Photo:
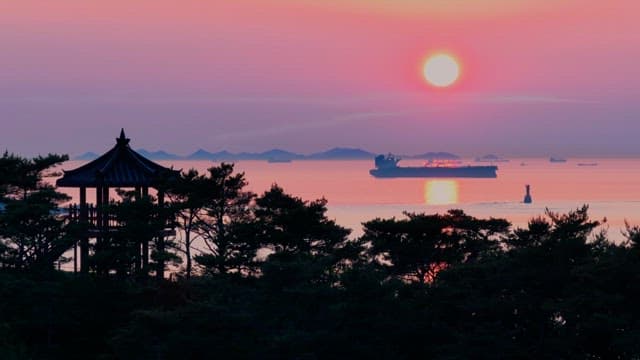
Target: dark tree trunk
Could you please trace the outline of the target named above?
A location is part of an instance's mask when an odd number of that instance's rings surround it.
[[[163,281],[164,277],[165,259],[164,261],[165,253],[164,234],[160,233],[162,234],[158,234],[157,242],[157,246],[156,250],[158,254],[156,274],[157,281]],[[162,190],[158,190],[158,206],[164,223],[164,193]]]
[[[186,266],[186,275],[187,279],[190,279],[192,271],[192,263],[190,247],[191,243],[190,226],[186,227],[187,231],[185,231],[185,244]]]

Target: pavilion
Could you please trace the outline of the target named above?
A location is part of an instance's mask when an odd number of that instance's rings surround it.
[[[179,171],[164,167],[142,156],[129,146],[130,139],[126,138],[123,128],[114,147],[98,158],[76,169],[64,172],[63,176],[56,183],[58,187],[79,188],[80,205],[70,207],[76,211],[70,211],[70,219],[84,225],[86,230],[79,239],[80,247],[80,272],[85,273],[89,272],[89,247],[91,239],[100,242],[101,238],[110,231],[117,231],[118,225],[105,209],[109,202],[109,193],[112,188],[133,188],[137,199],[149,195],[149,189],[153,187],[157,192],[158,206],[164,206],[164,193],[163,184],[179,175]],[[136,266],[144,271],[148,270],[149,258],[149,238],[141,242],[139,261]],[[87,188],[95,188],[96,200],[95,206],[87,203]],[[164,244],[164,237],[174,229],[168,228],[166,232],[155,235],[160,237],[159,244]],[[76,246],[74,246],[74,270],[77,270],[77,265]]]

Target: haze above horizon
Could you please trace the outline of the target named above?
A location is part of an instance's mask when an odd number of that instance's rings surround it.
[[[258,152],[277,147],[300,153],[313,153],[337,146],[415,154],[430,151],[446,151],[466,155],[496,153],[506,156],[638,156],[640,73],[635,62],[640,54],[639,2],[635,1],[571,0],[483,0],[429,0],[238,0],[234,1],[100,0],[61,0],[54,2],[23,0],[0,2],[2,56],[0,60],[0,113],[3,125],[0,135],[0,148],[23,154],[58,152],[75,154],[109,149],[118,130],[124,126],[135,147],[186,154],[200,147],[213,151]],[[451,54],[460,62],[461,75],[454,85],[440,90],[428,85],[421,73],[425,57],[441,50]]]

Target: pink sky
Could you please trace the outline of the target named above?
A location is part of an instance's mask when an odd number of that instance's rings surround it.
[[[335,146],[359,146],[374,151],[415,152],[443,150],[468,155],[496,152],[507,155],[638,155],[640,75],[636,63],[640,55],[640,2],[629,0],[431,0],[189,0],[173,1],[151,0],[49,0],[0,1],[0,114],[3,124],[0,147],[27,154],[52,151],[76,154],[87,150],[100,151],[111,145],[120,127],[126,127],[136,146],[187,153],[201,147],[209,150],[256,151],[277,147],[309,153]],[[445,48],[461,60],[465,75],[453,89],[431,89],[420,76],[420,65],[426,53]]]

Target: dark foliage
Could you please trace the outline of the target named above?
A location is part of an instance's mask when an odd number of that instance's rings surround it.
[[[371,243],[369,250],[371,258],[388,269],[391,273],[400,277],[425,283],[433,280],[440,271],[456,264],[475,261],[497,250],[500,238],[506,235],[510,225],[507,221],[500,219],[481,220],[472,217],[459,210],[451,210],[447,213],[431,215],[406,213],[406,219],[376,219],[365,223],[363,240]]]
[[[44,181],[49,169],[67,160],[66,156],[55,155],[41,156],[31,159],[22,158],[5,152],[0,161],[0,203],[2,207],[0,214],[0,268],[13,268],[28,271],[49,271],[53,269],[55,263],[62,260],[61,255],[72,246],[73,241],[69,234],[69,229],[63,218],[57,213],[59,205],[70,198],[59,192]]]
[[[478,219],[456,209],[443,214],[409,214],[397,219],[376,219],[365,223],[362,239],[348,239],[349,231],[327,217],[326,200],[304,201],[276,186],[259,197],[246,191],[244,174],[234,174],[232,165],[211,168],[206,176],[191,172],[168,192],[173,204],[158,208],[150,198],[135,199],[127,193],[112,209],[121,227],[118,233],[105,240],[101,267],[109,270],[105,274],[76,275],[52,270],[54,261],[58,261],[65,246],[66,225],[55,216],[56,205],[62,198],[42,181],[42,175],[57,159],[31,161],[31,172],[16,170],[30,161],[6,154],[0,161],[0,189],[7,207],[1,216],[3,268],[0,272],[0,359],[344,359],[631,359],[640,358],[640,228],[627,225],[625,242],[613,243],[598,228],[601,222],[589,220],[587,206],[565,214],[547,213],[545,217],[531,220],[526,228],[511,230],[509,222],[501,219]],[[196,276],[153,282],[137,268],[140,240],[154,235],[175,212],[185,231],[189,228],[210,243],[196,258],[206,271]],[[15,256],[16,249],[42,240],[51,245],[21,258]],[[163,264],[170,258],[170,245],[158,253]],[[36,220],[26,223],[27,209],[33,212]],[[268,249],[267,256],[257,256],[260,248]]]
[[[207,273],[219,274],[251,272],[254,268],[253,260],[256,256],[259,245],[253,236],[250,225],[254,220],[252,208],[255,195],[245,189],[247,182],[243,173],[234,173],[234,165],[223,163],[219,166],[208,169],[208,176],[198,178],[194,192],[189,198],[197,198],[199,202],[199,207],[195,217],[194,230],[204,242],[208,251],[195,256],[195,260],[202,265]]]

